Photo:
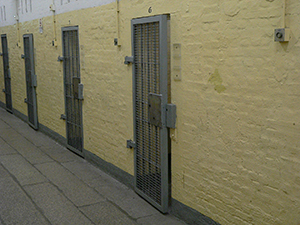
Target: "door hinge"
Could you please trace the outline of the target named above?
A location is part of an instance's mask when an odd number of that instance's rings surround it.
[[[66,115],[65,114],[61,114],[61,115],[60,119],[65,120],[66,120]]]
[[[131,149],[136,147],[136,143],[135,142],[131,140],[127,140],[127,146],[126,147]]]
[[[64,57],[63,56],[59,56],[57,61],[62,62],[60,61],[64,61]]]
[[[126,56],[125,59],[124,64],[128,65],[129,64],[134,62],[134,57],[132,56]]]
[[[168,128],[172,128],[175,129],[176,127],[176,120],[177,116],[176,111],[176,105],[174,104],[167,104],[166,107],[166,125]]]

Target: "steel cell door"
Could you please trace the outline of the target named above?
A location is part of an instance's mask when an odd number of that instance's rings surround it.
[[[24,50],[24,55],[23,55],[25,62],[25,72],[26,84],[27,98],[25,99],[25,103],[27,103],[28,119],[28,124],[32,127],[37,130],[38,128],[38,123],[37,102],[36,90],[37,84],[37,78],[35,72],[34,51],[33,35],[31,34],[25,34],[24,36],[23,34]]]
[[[64,82],[65,100],[66,123],[66,127],[67,143],[68,148],[78,154],[83,155],[83,136],[82,113],[82,98],[80,98],[79,88],[80,86],[80,63],[79,46],[78,27],[66,27],[62,29],[63,53]]]
[[[136,192],[157,208],[164,213],[168,211],[170,196],[170,179],[169,142],[168,129],[166,126],[166,106],[168,102],[168,15],[157,16],[135,19],[132,20],[132,41],[133,63],[133,88],[134,122],[134,132],[135,152],[134,157],[135,169],[134,184]]]
[[[6,110],[11,113],[12,113],[12,103],[11,84],[11,77],[10,73],[9,62],[8,47],[7,38],[6,34],[2,34],[4,35],[1,35],[2,53],[3,59],[4,79],[5,89],[3,90],[5,94],[6,100]]]

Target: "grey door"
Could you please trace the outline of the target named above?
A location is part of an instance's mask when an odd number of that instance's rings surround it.
[[[83,136],[82,113],[82,98],[80,97],[80,93],[78,93],[81,82],[80,79],[80,67],[79,46],[78,27],[66,27],[62,29],[63,55],[64,80],[65,102],[66,124],[66,128],[67,144],[68,148],[78,154],[83,155]]]
[[[4,35],[1,35],[2,53],[3,59],[4,77],[4,79],[5,89],[4,89],[6,100],[6,110],[11,113],[12,113],[12,103],[11,84],[11,77],[10,73],[9,62],[8,47],[7,38],[6,34],[2,34]]]
[[[36,90],[37,84],[37,78],[35,72],[34,51],[33,35],[31,34],[25,34],[24,36],[23,34],[24,49],[25,71],[26,83],[27,99],[26,97],[25,101],[27,104],[28,117],[28,121],[29,125],[35,129],[38,129],[38,123],[37,102]]]
[[[170,177],[169,144],[168,129],[166,126],[166,106],[168,102],[168,15],[161,15],[152,17],[142,18],[132,20],[132,41],[133,63],[133,93],[134,117],[135,167],[134,185],[136,192],[164,213],[168,211],[170,196]]]

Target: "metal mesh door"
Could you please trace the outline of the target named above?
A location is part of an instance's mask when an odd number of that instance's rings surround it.
[[[24,46],[25,71],[26,81],[27,99],[24,101],[27,103],[28,115],[28,121],[29,125],[33,127],[34,129],[38,129],[38,117],[37,110],[36,87],[36,78],[34,66],[34,52],[33,39],[33,35],[31,34],[27,34],[23,36]]]
[[[5,90],[6,102],[6,110],[12,113],[12,103],[11,86],[11,79],[10,74],[9,61],[8,48],[7,39],[6,35],[1,35],[2,50],[3,56],[4,77]]]
[[[78,28],[76,27],[67,27],[62,30],[63,45],[64,67],[64,80],[66,112],[66,122],[67,140],[68,148],[77,153],[82,155],[83,147],[83,137],[82,114],[82,102],[76,94],[78,87],[78,83],[80,83],[80,66],[79,51]]]
[[[156,207],[163,212],[167,212],[169,199],[168,160],[168,133],[163,119],[164,115],[163,110],[168,98],[167,93],[168,86],[167,61],[167,35],[166,30],[167,20],[165,16],[152,17],[132,20],[133,52],[134,61],[133,65],[134,85],[134,110],[135,148],[135,188],[137,192]],[[149,108],[151,95],[158,100],[157,106],[159,115],[156,115],[159,122],[152,123],[150,117],[151,113]]]

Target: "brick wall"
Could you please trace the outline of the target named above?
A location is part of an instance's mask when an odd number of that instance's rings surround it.
[[[300,107],[299,80],[300,66],[299,62],[300,50],[299,38],[300,34],[300,3],[296,0],[287,1],[286,22],[292,31],[292,40],[287,43],[274,42],[274,29],[283,27],[283,0],[248,2],[235,0],[225,1],[206,0],[200,2],[195,0],[179,1],[144,1],[140,0],[128,1],[122,0],[120,4],[120,15],[121,47],[113,46],[113,39],[117,36],[115,3],[82,10],[63,13],[56,16],[58,47],[50,46],[53,39],[53,17],[42,18],[44,34],[39,34],[39,23],[37,19],[20,24],[21,34],[34,33],[36,53],[36,71],[38,78],[38,105],[40,122],[65,137],[65,123],[58,118],[64,111],[62,64],[56,60],[61,53],[61,27],[71,25],[79,25],[82,82],[84,86],[84,128],[85,148],[133,175],[133,151],[125,148],[126,140],[133,138],[132,110],[132,68],[123,64],[125,56],[131,55],[131,37],[130,22],[131,18],[169,13],[171,17],[171,55],[173,44],[180,43],[182,58],[182,81],[175,81],[171,72],[172,103],[177,104],[177,129],[172,131],[172,197],[223,224],[300,224],[300,159],[299,155]],[[16,46],[17,40],[17,25],[0,27],[1,33],[7,33],[10,50],[10,61],[12,76],[13,106],[26,115],[25,99],[25,85],[24,62],[20,59],[23,49]],[[0,67],[0,81],[3,80],[3,71]],[[4,102],[4,95],[0,93],[0,101]],[[153,13],[147,12],[150,6]],[[1,90],[4,84],[0,82]]]

